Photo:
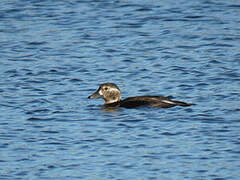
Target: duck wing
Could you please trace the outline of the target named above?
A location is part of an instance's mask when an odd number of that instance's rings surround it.
[[[130,97],[125,99],[120,102],[120,107],[131,108],[133,108],[141,106],[145,106],[149,105],[150,106],[164,108],[168,108],[176,106],[189,106],[194,104],[187,103],[180,101],[175,101],[170,99],[170,96],[166,97],[162,96],[137,96],[135,97]]]

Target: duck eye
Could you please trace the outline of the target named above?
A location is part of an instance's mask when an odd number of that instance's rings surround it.
[[[107,86],[106,88],[105,86],[104,90],[108,90]]]

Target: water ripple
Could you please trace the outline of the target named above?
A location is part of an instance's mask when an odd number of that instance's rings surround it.
[[[184,179],[239,179],[239,129],[240,125],[239,92],[240,66],[239,39],[239,3],[231,1],[153,1],[98,1],[94,0],[84,1],[75,0],[70,2],[60,1],[12,1],[2,0],[0,16],[1,53],[0,70],[0,127],[1,170],[0,179],[139,179],[175,179],[180,176]],[[189,108],[178,107],[168,109],[148,108],[107,110],[100,107],[104,100],[90,100],[86,98],[103,82],[115,82],[121,89],[123,98],[131,96],[148,94],[169,96],[183,101],[197,103]]]

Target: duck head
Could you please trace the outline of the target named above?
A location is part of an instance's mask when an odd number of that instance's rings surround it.
[[[115,103],[121,101],[121,94],[120,90],[116,84],[112,83],[104,83],[99,86],[98,90],[88,97],[88,98],[92,99],[97,98],[102,98],[106,101],[105,102],[104,104],[108,104]]]

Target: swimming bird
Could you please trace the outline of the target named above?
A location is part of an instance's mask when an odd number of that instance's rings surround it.
[[[130,97],[122,100],[120,88],[115,84],[113,83],[104,83],[99,86],[98,90],[88,97],[88,98],[92,99],[97,98],[102,98],[106,101],[105,102],[102,107],[117,107],[132,108],[136,108],[140,106],[149,106],[163,108],[168,108],[176,106],[188,106],[195,105],[192,103],[187,103],[180,101],[173,100],[169,99],[172,97],[168,96],[167,97],[161,96],[140,96]]]

